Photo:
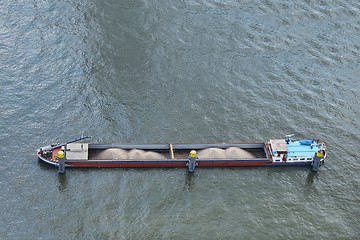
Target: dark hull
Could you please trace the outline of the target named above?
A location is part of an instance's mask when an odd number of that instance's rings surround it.
[[[188,156],[190,150],[200,150],[208,148],[216,148],[225,149],[231,147],[238,147],[242,149],[245,149],[253,154],[254,158],[250,159],[201,159],[197,160],[197,167],[249,167],[272,166],[283,166],[306,165],[310,165],[312,162],[290,163],[283,162],[281,163],[275,163],[270,160],[266,151],[265,150],[265,143],[252,143],[248,144],[166,144],[153,144],[141,145],[127,144],[89,144],[89,154],[88,159],[72,160],[65,160],[66,167],[101,168],[184,168],[188,162],[187,156]],[[105,159],[102,160],[94,158],[97,152],[107,150],[105,149],[115,148],[124,150],[139,149],[146,151],[151,151],[162,154],[166,159],[153,160],[141,159],[110,160]],[[40,149],[37,153],[40,160],[50,165],[58,166],[57,159],[57,153],[61,148],[61,146],[52,147],[48,146]],[[45,155],[46,151],[50,153]]]

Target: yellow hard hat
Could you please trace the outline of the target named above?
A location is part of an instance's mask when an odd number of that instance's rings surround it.
[[[57,155],[59,159],[60,158],[64,158],[65,156],[65,155],[64,151],[59,151]]]
[[[323,157],[323,153],[320,151],[319,150],[316,154],[317,157]]]
[[[193,151],[190,151],[190,157],[195,158],[197,154],[195,150],[191,150]]]

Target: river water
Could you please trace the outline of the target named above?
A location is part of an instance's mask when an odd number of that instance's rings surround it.
[[[103,1],[85,0],[34,1],[2,0],[0,10],[0,106],[1,194],[0,239],[330,239],[360,239],[360,164],[359,160],[360,112],[360,3],[355,0],[301,0],[289,1],[271,0],[263,1],[231,0],[151,1],[133,0]],[[35,149],[43,145],[68,141],[83,135],[92,135],[92,142],[115,143],[263,142],[270,138],[279,138],[291,133],[300,138],[320,138],[328,144],[328,160],[316,175],[307,168],[253,168],[199,169],[192,175],[181,169],[68,169],[65,175],[59,175],[56,169],[37,162]]]

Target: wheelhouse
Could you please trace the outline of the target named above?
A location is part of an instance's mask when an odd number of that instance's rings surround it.
[[[288,135],[285,139],[270,139],[266,147],[272,161],[275,162],[313,162],[315,155],[319,152],[325,152],[325,144],[321,143],[317,140],[295,140],[291,139],[292,135]]]

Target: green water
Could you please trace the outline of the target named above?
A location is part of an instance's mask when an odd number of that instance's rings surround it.
[[[360,127],[359,116],[360,4],[355,0],[315,1],[136,1],[14,1],[4,0],[0,9],[0,108],[1,196],[0,239],[313,239],[357,239],[360,235],[359,153]],[[299,138],[320,138],[328,144],[328,160],[316,175],[307,168],[252,168],[198,169],[192,176],[183,169],[67,169],[66,175],[59,175],[56,169],[37,162],[35,151],[40,146],[71,140],[82,135],[91,135],[94,142],[141,143],[256,142],[281,137],[292,132]]]

